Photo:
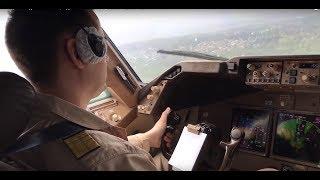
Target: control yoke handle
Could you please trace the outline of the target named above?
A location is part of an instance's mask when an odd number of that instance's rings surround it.
[[[230,135],[231,140],[228,143],[221,141],[219,145],[226,150],[224,156],[223,161],[219,169],[219,171],[226,171],[230,169],[231,167],[232,161],[235,153],[238,149],[239,145],[244,138],[245,134],[244,131],[238,128],[233,128]]]

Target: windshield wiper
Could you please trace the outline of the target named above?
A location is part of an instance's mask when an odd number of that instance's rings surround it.
[[[221,60],[225,61],[229,59],[228,58],[212,55],[196,52],[188,51],[183,51],[175,50],[171,51],[163,50],[158,50],[157,53],[169,54],[183,56],[199,58],[203,59],[212,60]]]

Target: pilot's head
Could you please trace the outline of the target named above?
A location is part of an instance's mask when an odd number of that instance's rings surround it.
[[[6,44],[10,54],[15,63],[38,90],[67,86],[77,87],[81,91],[87,92],[93,96],[98,95],[105,88],[107,61],[108,57],[107,52],[109,52],[106,46],[101,47],[101,43],[106,45],[106,41],[96,37],[100,36],[105,37],[104,32],[100,26],[100,22],[94,12],[91,10],[75,9],[77,10],[13,10],[9,11],[9,16],[6,27],[5,34]],[[88,40],[87,36],[92,36],[92,34],[98,35]]]

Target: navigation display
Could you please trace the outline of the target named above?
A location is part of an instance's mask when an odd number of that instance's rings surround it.
[[[270,114],[268,111],[264,110],[260,110],[240,109],[235,109],[233,112],[233,120],[234,126],[236,126],[244,130],[245,134],[245,136],[244,140],[240,146],[241,149],[244,149],[257,152],[265,153],[268,139],[268,131]]]
[[[320,160],[320,116],[304,115],[299,114],[283,113],[282,112],[278,114],[278,119],[275,138],[274,143],[273,152],[274,154],[290,158],[297,160],[309,162],[319,164]]]

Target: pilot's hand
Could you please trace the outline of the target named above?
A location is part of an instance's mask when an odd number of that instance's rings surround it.
[[[167,132],[164,137],[165,146],[166,145],[169,149],[171,146],[172,141],[173,139],[173,135],[174,137],[173,133]]]
[[[169,114],[171,111],[172,110],[168,107],[162,114],[160,118],[156,123],[153,128],[145,133],[145,134],[148,138],[150,147],[159,148],[161,143],[161,139],[166,129],[167,123],[167,118]]]

